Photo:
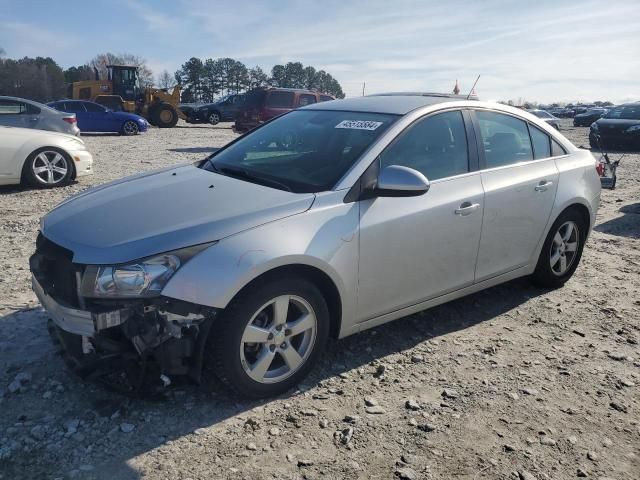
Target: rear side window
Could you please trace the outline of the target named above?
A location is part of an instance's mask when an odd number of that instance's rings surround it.
[[[299,97],[298,105],[301,106],[305,106],[311,104],[316,103],[316,97],[315,95],[307,94],[301,94]]]
[[[329,101],[333,100],[335,99],[330,96],[326,95],[320,95],[320,102]]]
[[[478,122],[485,156],[486,168],[493,168],[533,160],[533,153],[527,125],[524,121],[511,116],[495,112],[481,111],[475,111]]]
[[[534,159],[540,159],[547,158],[551,156],[550,140],[549,136],[534,126],[530,125],[529,127],[534,151]]]
[[[406,129],[380,156],[381,166],[398,165],[409,167],[421,172],[430,180],[434,180],[458,175],[469,171],[468,152],[465,127],[461,111],[451,111],[430,116],[418,121]]]
[[[294,98],[294,93],[285,91],[273,91],[269,92],[266,104],[266,106],[270,107],[293,108]]]
[[[551,143],[551,152],[553,157],[565,155],[567,153],[565,149],[558,143],[554,140],[552,138]]]

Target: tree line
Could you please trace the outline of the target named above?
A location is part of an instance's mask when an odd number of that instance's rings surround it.
[[[290,62],[284,65],[274,65],[269,75],[259,66],[249,68],[240,61],[230,58],[204,59],[192,57],[174,74],[175,81],[185,87],[182,98],[183,102],[201,101],[209,102],[220,95],[238,93],[254,88],[268,86],[291,88],[304,88],[330,94],[338,98],[345,98],[340,83],[324,70],[317,70],[311,66],[305,66],[299,62]],[[162,72],[159,84],[167,83],[168,72]]]
[[[107,65],[112,64],[134,65],[138,67],[138,75],[141,86],[155,86],[159,88],[171,88],[178,83],[183,89],[182,102],[210,101],[221,95],[242,92],[252,88],[267,86],[314,89],[343,99],[344,94],[340,85],[329,73],[295,62],[274,66],[269,75],[258,66],[249,68],[240,61],[230,58],[207,59],[203,60],[193,57],[183,64],[173,76],[165,69],[156,78],[143,57],[132,54],[114,54],[109,52],[99,54],[84,64],[63,69],[51,57],[43,57],[15,59],[7,58],[5,50],[0,47],[0,95],[14,96],[46,102],[66,97],[68,84],[78,81],[87,80],[103,79],[107,78]]]

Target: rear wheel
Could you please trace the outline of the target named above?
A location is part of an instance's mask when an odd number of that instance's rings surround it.
[[[241,396],[249,398],[262,398],[281,394],[296,385],[305,377],[316,362],[326,343],[329,331],[329,314],[325,300],[319,290],[304,278],[289,277],[281,279],[261,282],[252,286],[233,300],[211,331],[207,347],[208,362],[218,378]]]
[[[127,136],[137,135],[139,132],[139,128],[136,122],[131,120],[127,120],[123,125],[121,130],[121,134]]]
[[[32,153],[27,159],[23,168],[23,179],[31,185],[40,188],[51,188],[67,184],[71,179],[73,175],[73,165],[70,157],[66,152],[53,148],[42,148]]]
[[[552,226],[543,245],[535,271],[532,277],[534,283],[542,287],[557,288],[563,286],[571,277],[577,268],[581,257],[588,227],[582,215],[576,210],[570,209],[561,214]]]
[[[171,128],[176,126],[179,117],[176,109],[171,105],[167,103],[162,103],[154,108],[153,111],[152,116],[154,124],[160,128]]]

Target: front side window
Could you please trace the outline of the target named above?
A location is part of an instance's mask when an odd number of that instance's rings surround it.
[[[281,108],[292,108],[294,100],[294,93],[285,91],[271,91],[268,95],[266,106],[270,107]]]
[[[316,103],[316,97],[315,95],[307,94],[300,94],[298,103],[300,107],[315,103]]]
[[[534,158],[537,159],[547,158],[551,156],[550,141],[549,136],[534,126],[529,125],[534,152]]]
[[[25,103],[13,100],[0,100],[0,115],[11,115],[22,114],[27,113],[27,106]]]
[[[381,166],[398,165],[409,167],[421,172],[430,180],[448,177],[468,172],[469,168],[467,141],[463,117],[461,111],[452,111],[429,116],[420,120],[406,129],[390,147],[385,150],[380,156]]]
[[[298,193],[330,190],[357,161],[361,156],[397,119],[395,115],[355,112],[299,110],[286,114],[249,133],[230,146],[211,156],[201,167],[210,171],[273,187]]]
[[[493,168],[533,160],[532,148],[526,122],[511,116],[496,112],[482,111],[476,111],[485,156],[486,168]]]
[[[106,110],[103,106],[93,103],[89,102],[85,102],[87,103],[84,103],[84,106],[88,112],[104,113]]]

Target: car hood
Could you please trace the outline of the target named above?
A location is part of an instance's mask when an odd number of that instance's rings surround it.
[[[72,251],[74,262],[84,264],[118,264],[177,249],[218,240],[253,227],[303,212],[310,208],[315,198],[314,194],[296,194],[251,183],[203,170],[193,165],[186,165],[138,175],[88,190],[62,203],[43,218],[41,228],[43,235],[53,242]]]

